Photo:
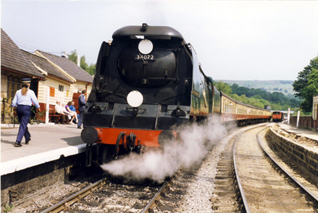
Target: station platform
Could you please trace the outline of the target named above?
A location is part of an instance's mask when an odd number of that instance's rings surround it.
[[[294,126],[286,124],[280,123],[278,123],[279,126],[286,131],[290,133],[293,133],[299,136],[308,138],[313,140],[318,141],[318,132],[301,128],[298,128]]]
[[[82,140],[80,136],[82,129],[78,129],[76,124],[63,125],[61,124],[41,124],[37,125],[30,125],[28,126],[31,136],[31,140],[28,145],[25,144],[24,137],[22,141],[22,147],[14,147],[19,127],[19,125],[9,125],[1,125],[1,162],[0,175],[5,175],[41,164],[59,159],[62,155],[65,157],[81,153],[85,151],[86,145]]]

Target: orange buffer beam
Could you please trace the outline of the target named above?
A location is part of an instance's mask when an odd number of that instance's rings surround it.
[[[100,143],[112,145],[116,145],[116,142],[118,137],[121,132],[124,132],[127,137],[130,133],[132,133],[136,135],[136,146],[139,140],[140,141],[140,145],[142,145],[150,147],[160,147],[159,143],[158,142],[158,137],[162,130],[144,130],[132,129],[102,128],[94,128],[96,129],[98,133],[99,139],[98,143]],[[176,132],[172,131],[175,136],[176,136]]]

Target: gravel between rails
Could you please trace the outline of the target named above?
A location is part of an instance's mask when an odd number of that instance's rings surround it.
[[[251,212],[317,212],[305,199],[305,195],[300,193],[298,189],[287,180],[284,175],[279,174],[264,157],[263,153],[256,140],[256,135],[263,127],[251,130],[241,136],[236,148],[236,155],[238,163],[238,171],[240,176],[247,201],[248,201]]]

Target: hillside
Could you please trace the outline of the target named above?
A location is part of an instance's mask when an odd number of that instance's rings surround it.
[[[259,88],[250,88],[243,86],[241,86],[236,83],[230,84],[223,81],[215,81],[215,85],[217,89],[223,92],[231,97],[235,100],[254,106],[258,107],[263,108],[267,105],[270,106],[272,110],[286,110],[289,108],[297,108],[300,106],[301,100],[290,94],[284,94],[278,90],[272,93],[263,89]]]
[[[290,94],[293,95],[294,93],[292,83],[293,85],[293,81],[289,80],[276,80],[260,81],[256,80],[252,81],[238,80],[215,80],[218,81],[222,81],[231,85],[235,83],[239,85],[239,86],[243,86],[249,88],[261,89],[265,91],[273,93],[274,92],[280,92],[286,95]]]

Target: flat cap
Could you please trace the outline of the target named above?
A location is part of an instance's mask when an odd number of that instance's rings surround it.
[[[24,83],[30,83],[31,82],[31,78],[23,78],[20,80]]]

